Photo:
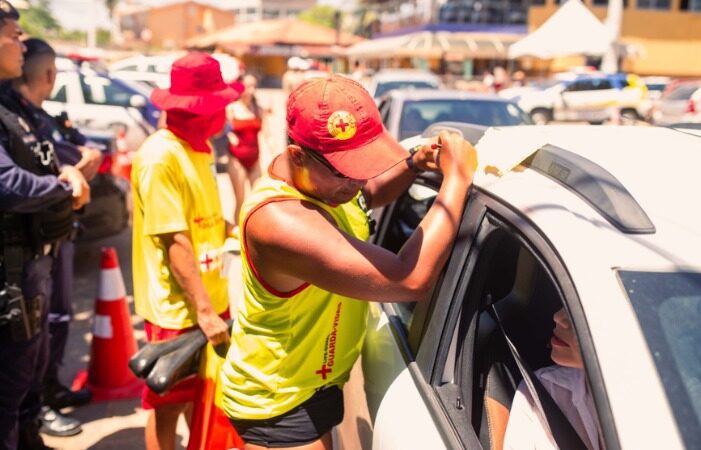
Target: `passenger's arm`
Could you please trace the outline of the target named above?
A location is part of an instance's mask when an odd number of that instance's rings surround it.
[[[427,297],[448,258],[460,221],[474,172],[475,152],[471,145],[458,136],[445,133],[440,136],[444,144],[440,163],[445,178],[433,205],[397,255],[378,246],[353,238],[342,232],[315,208],[295,201],[286,201],[268,204],[251,215],[246,226],[246,232],[249,256],[261,277],[276,289],[282,291],[292,290],[303,282],[308,282],[327,290],[359,299],[390,302],[423,300]]]
[[[198,325],[212,345],[218,345],[229,341],[228,327],[225,321],[218,315],[214,309],[199,272],[192,243],[188,234],[184,232],[165,234],[160,236],[166,247],[171,270],[176,281],[184,291],[186,299],[194,308],[196,312]]]

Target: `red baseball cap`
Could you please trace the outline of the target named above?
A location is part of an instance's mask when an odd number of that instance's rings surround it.
[[[240,94],[237,90],[225,84],[222,77],[220,63],[208,54],[199,52],[192,52],[175,61],[171,69],[171,84],[169,89],[154,89],[151,95],[152,102],[161,109],[168,110],[177,109],[200,115],[210,115],[225,109],[228,104],[236,100]]]
[[[407,152],[389,133],[384,127],[377,106],[365,88],[355,81],[347,77],[339,75],[331,75],[323,78],[313,78],[302,83],[290,94],[287,107],[288,136],[295,142],[306,148],[319,152],[341,173],[351,178],[364,180],[374,178],[407,158]]]

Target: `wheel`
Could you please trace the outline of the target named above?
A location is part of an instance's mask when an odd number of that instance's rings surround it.
[[[635,110],[627,109],[620,112],[620,121],[622,125],[635,125],[640,119],[640,117]]]
[[[545,125],[551,120],[550,113],[547,109],[539,108],[535,109],[530,113],[531,117],[536,125]]]

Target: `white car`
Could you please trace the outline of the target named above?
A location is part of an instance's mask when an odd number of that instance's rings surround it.
[[[147,84],[152,87],[156,87],[164,89],[170,87],[170,74],[172,63],[179,58],[184,55],[184,52],[164,55],[139,55],[123,59],[112,63],[109,67],[109,72],[112,77],[125,80],[136,81]],[[234,81],[239,75],[240,71],[240,67],[238,59],[227,54],[219,53],[215,53],[211,55],[220,62],[223,77],[226,82]]]
[[[621,123],[631,124],[642,118],[641,104],[647,95],[647,88],[638,76],[622,74],[609,75],[601,74],[585,74],[569,80],[563,80],[556,84],[543,90],[536,90],[525,92],[515,99],[521,108],[531,115],[536,124],[545,124],[551,121],[583,121],[597,124],[620,116]]]
[[[372,97],[377,100],[386,93],[394,89],[439,89],[442,85],[439,77],[432,73],[427,71],[414,69],[385,69],[377,72],[368,80],[366,87]]]
[[[501,323],[522,358],[534,370],[551,364],[549,344],[553,329],[552,314],[564,306],[572,320],[581,351],[587,383],[601,427],[601,439],[606,449],[701,449],[701,211],[697,206],[701,180],[697,173],[701,160],[701,138],[667,128],[645,127],[530,126],[486,129],[477,146],[480,165],[449,260],[429,300],[421,303],[372,303],[362,357],[364,384],[373,427],[373,449],[500,449],[514,392],[522,377],[497,322]],[[375,242],[397,252],[431,205],[441,180],[429,175],[418,179],[405,195],[383,210]],[[481,168],[488,165],[504,168],[502,176],[488,175]],[[465,126],[465,136],[473,136],[473,128]]]
[[[103,130],[124,131],[130,149],[136,150],[147,136],[155,131],[160,113],[150,101],[147,93],[123,80],[115,80],[105,74],[88,69],[59,70],[50,99],[43,103],[43,108],[52,115],[57,116],[65,111],[77,128]]]

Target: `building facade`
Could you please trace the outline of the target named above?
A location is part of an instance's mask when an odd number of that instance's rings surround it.
[[[299,13],[316,5],[316,0],[221,0],[217,2],[218,7],[234,14],[238,23],[258,21],[268,19],[273,19],[297,16]]]

